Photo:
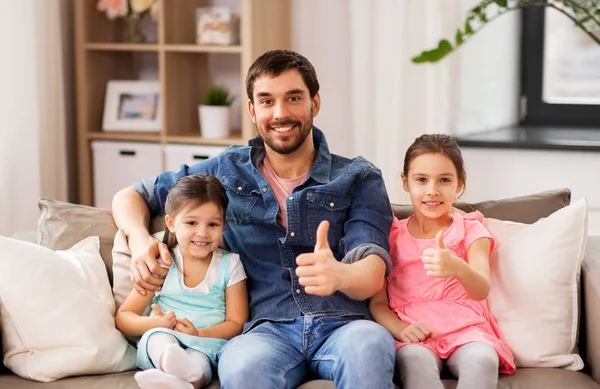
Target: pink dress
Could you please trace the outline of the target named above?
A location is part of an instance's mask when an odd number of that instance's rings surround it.
[[[438,335],[437,339],[428,339],[424,342],[419,343],[431,349],[442,359],[447,359],[459,346],[475,341],[487,343],[497,351],[499,358],[499,373],[512,374],[515,370],[513,355],[488,307],[487,300],[476,301],[468,297],[462,285],[454,278],[436,278],[427,276],[422,261],[422,254],[425,249],[436,247],[435,239],[416,239],[408,231],[407,224],[409,219],[399,220],[395,218],[392,227],[389,240],[393,268],[388,278],[388,292],[391,308],[401,320],[407,323],[421,322]],[[480,238],[489,238],[493,246],[493,238],[481,223],[483,216],[479,211],[462,216],[456,213],[452,215],[453,223],[444,235],[444,244],[458,257],[467,260],[467,250],[471,243]],[[397,349],[406,344],[402,342],[396,341]]]

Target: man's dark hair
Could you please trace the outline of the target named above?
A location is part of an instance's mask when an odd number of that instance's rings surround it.
[[[295,52],[287,50],[271,50],[258,57],[248,70],[246,81],[246,89],[248,97],[253,104],[254,102],[253,97],[254,83],[257,78],[264,76],[275,77],[288,70],[295,69],[300,73],[309,91],[312,100],[319,91],[319,84],[315,70],[312,64],[303,56]]]

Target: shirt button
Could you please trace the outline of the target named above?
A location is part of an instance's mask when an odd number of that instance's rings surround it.
[[[330,202],[329,206],[330,204],[330,207],[334,207],[335,206],[334,202]]]
[[[243,189],[240,185],[237,189],[240,191]]]
[[[267,188],[263,188],[263,192],[267,192]]]
[[[292,200],[293,200],[293,196],[291,196],[287,199]]]
[[[300,289],[296,289],[296,293],[299,294],[300,294],[301,290]]]
[[[291,232],[290,235],[292,237],[296,236],[295,235],[295,232]]]

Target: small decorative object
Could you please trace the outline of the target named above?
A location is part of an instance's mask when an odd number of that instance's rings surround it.
[[[204,7],[196,9],[197,35],[196,40],[197,44],[216,45],[229,45],[237,43],[239,34],[239,19],[228,7]]]
[[[161,123],[160,86],[159,82],[155,81],[109,81],[107,85],[103,119],[103,131],[143,131],[156,132],[160,131]]]
[[[125,18],[125,22],[123,34],[123,41],[129,43],[142,43],[147,41],[143,31],[141,23],[141,17],[145,12],[149,12],[153,20],[157,21],[159,9],[159,0],[99,0],[97,4],[97,10],[101,12],[105,12],[109,20],[113,20],[120,17]]]
[[[202,137],[208,139],[219,139],[228,137],[230,126],[230,106],[233,100],[227,87],[222,85],[212,85],[206,90],[203,102],[198,108],[199,112],[200,128]]]

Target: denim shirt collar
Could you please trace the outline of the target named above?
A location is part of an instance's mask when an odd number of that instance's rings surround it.
[[[324,184],[330,182],[331,163],[332,159],[328,144],[322,131],[313,125],[312,129],[314,145],[317,150],[317,155],[310,172],[309,177],[319,183]],[[251,148],[251,160],[256,168],[258,165],[258,161],[262,161],[265,155],[264,142],[260,136],[256,136],[248,141],[248,144]]]

